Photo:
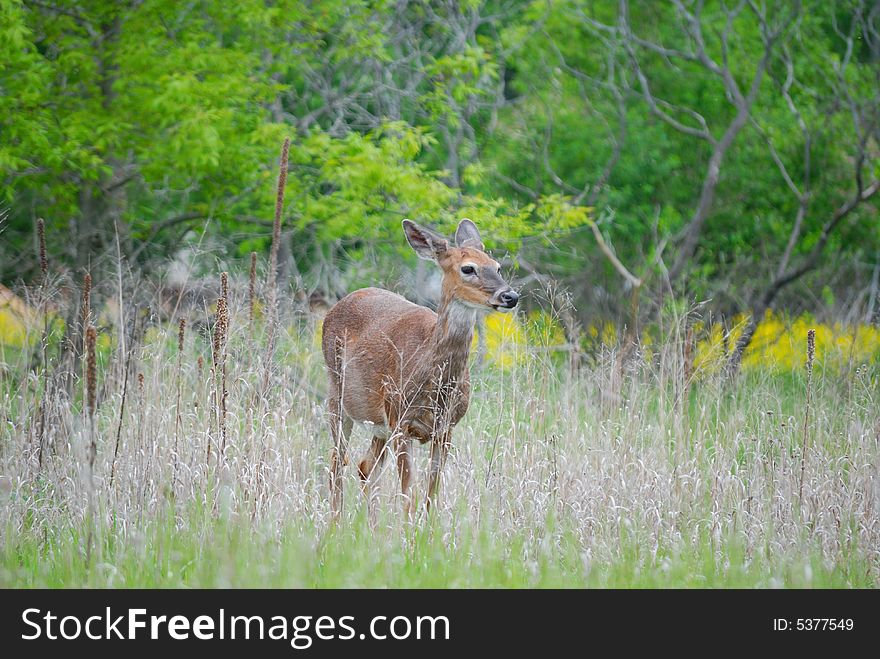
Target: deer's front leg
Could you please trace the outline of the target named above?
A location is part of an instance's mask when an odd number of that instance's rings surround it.
[[[451,433],[448,432],[433,440],[431,446],[431,456],[427,497],[426,506],[429,512],[436,499],[436,494],[439,486],[440,478],[449,450],[451,438]]]
[[[373,488],[381,471],[381,467],[385,459],[387,438],[379,436],[374,436],[372,440],[370,449],[365,457],[359,464],[359,471],[363,490],[366,500],[371,525],[375,523],[375,508],[373,498]]]
[[[412,448],[412,439],[402,434],[395,438],[394,443],[394,448],[397,458],[397,464],[400,481],[401,491],[404,498],[404,509],[407,514],[412,514],[412,500],[411,489],[413,469]]]

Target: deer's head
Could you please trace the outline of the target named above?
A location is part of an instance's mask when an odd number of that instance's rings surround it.
[[[519,296],[502,277],[499,263],[486,254],[478,229],[470,219],[462,219],[457,227],[453,243],[433,231],[406,219],[403,223],[404,232],[409,243],[420,258],[437,262],[443,273],[442,287],[444,300],[455,300],[473,308],[485,310],[511,311],[517,304]]]

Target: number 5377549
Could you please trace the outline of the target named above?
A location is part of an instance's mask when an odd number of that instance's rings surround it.
[[[854,620],[846,618],[799,618],[795,619],[775,618],[773,621],[773,627],[774,631],[785,631],[789,630],[804,631],[835,631],[840,630],[851,631],[854,627]]]

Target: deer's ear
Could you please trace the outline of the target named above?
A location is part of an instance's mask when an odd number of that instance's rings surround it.
[[[457,247],[469,247],[478,249],[485,252],[484,246],[478,230],[475,224],[469,219],[466,218],[461,220],[456,230],[455,237]]]
[[[404,219],[402,224],[407,240],[418,256],[423,259],[436,261],[440,259],[445,253],[448,247],[448,241],[444,238],[426,228],[422,227],[408,219]]]

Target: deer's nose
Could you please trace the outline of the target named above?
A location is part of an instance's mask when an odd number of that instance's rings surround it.
[[[514,308],[517,304],[519,297],[518,293],[511,289],[501,293],[499,296],[499,300],[505,307],[510,308]]]

